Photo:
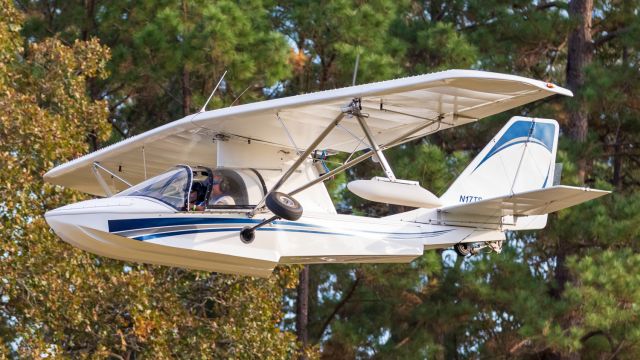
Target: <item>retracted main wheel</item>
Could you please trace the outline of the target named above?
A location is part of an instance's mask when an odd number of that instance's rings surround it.
[[[459,256],[465,257],[471,254],[473,247],[473,245],[469,243],[458,243],[454,245],[454,249]]]
[[[266,207],[275,215],[281,218],[288,220],[294,221],[299,219],[302,215],[303,209],[299,202],[292,197],[287,194],[279,192],[273,192],[268,195],[265,201]]]

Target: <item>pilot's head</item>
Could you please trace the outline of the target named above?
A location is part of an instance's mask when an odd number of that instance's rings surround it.
[[[189,201],[190,203],[194,203],[197,201],[202,201],[204,198],[205,193],[204,195],[205,190],[204,186],[200,183],[196,182],[192,184],[191,191],[189,195]]]
[[[218,172],[213,173],[212,189],[212,193],[214,196],[218,196],[222,194],[225,194],[229,192],[229,188],[228,181],[225,176]]]
[[[189,195],[189,199],[188,200],[189,204],[194,204],[196,202],[197,198],[197,191],[193,190],[192,190]]]

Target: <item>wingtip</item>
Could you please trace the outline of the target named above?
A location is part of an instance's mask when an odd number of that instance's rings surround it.
[[[55,168],[46,172],[43,176],[43,180],[46,182],[51,182],[49,181],[53,178],[52,173],[52,172]]]
[[[558,94],[566,96],[573,97],[573,92],[570,90],[566,88],[562,87],[550,82],[546,82],[543,86],[548,91]]]
[[[570,97],[573,97],[574,95],[572,91],[568,89],[560,87],[557,88],[561,90],[556,93]]]

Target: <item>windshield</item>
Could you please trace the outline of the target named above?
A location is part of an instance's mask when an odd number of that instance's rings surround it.
[[[187,193],[191,182],[191,170],[185,166],[180,166],[131,187],[115,195],[116,196],[144,196],[153,198],[161,201],[181,211],[185,206]]]

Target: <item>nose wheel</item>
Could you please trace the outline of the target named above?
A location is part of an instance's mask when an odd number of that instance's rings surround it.
[[[252,243],[255,238],[255,227],[246,226],[241,230],[240,235],[241,241],[246,244],[248,244]]]

